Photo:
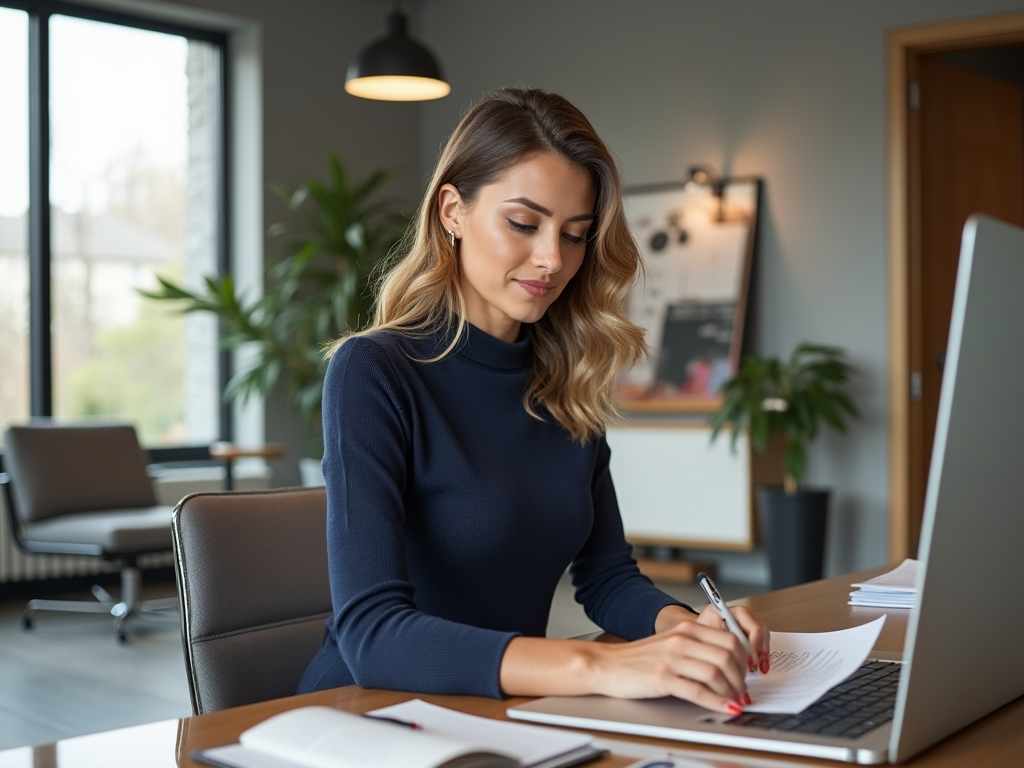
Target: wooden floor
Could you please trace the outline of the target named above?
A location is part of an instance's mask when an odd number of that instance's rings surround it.
[[[40,612],[31,631],[22,630],[19,622],[25,599],[0,600],[0,749],[44,743],[73,736],[189,715],[191,711],[181,649],[180,630],[177,621],[142,619],[130,624],[130,639],[124,646],[115,641],[110,618],[100,615]],[[556,593],[548,629],[548,636],[565,637],[588,633],[596,629],[573,598],[569,580],[564,578]],[[660,585],[665,591],[699,609],[706,604],[695,586]],[[764,590],[746,585],[719,585],[727,600]],[[174,595],[173,583],[145,585],[144,598]],[[91,600],[88,592],[59,597]]]

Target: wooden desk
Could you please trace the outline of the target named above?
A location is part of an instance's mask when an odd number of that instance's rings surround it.
[[[188,757],[192,751],[234,742],[242,731],[281,711],[300,706],[319,704],[359,713],[412,698],[416,694],[349,687],[249,705],[214,713],[63,740],[54,744],[0,751],[0,768],[76,768],[144,766],[148,768],[201,768]],[[749,606],[770,629],[780,631],[828,631],[862,624],[884,613],[889,615],[876,648],[886,652],[901,652],[909,612],[848,606],[846,602],[850,583],[889,570],[879,568],[736,601]],[[1024,698],[1019,699],[905,764],[933,768],[961,768],[965,766],[1024,766]],[[759,764],[836,766],[840,763],[761,753],[735,751],[671,741],[596,732],[597,737],[665,747],[666,751],[720,755],[722,759],[708,762],[709,767],[744,766],[743,756],[759,759]],[[506,707],[526,700],[517,697],[503,701],[465,696],[420,695],[424,700],[466,712],[505,720]],[[623,768],[638,758],[612,754],[587,765],[597,768]],[[951,618],[958,612],[951,605]]]

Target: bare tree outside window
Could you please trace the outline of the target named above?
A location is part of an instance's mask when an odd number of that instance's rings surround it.
[[[29,274],[27,248],[28,164],[28,15],[21,11],[0,7],[0,141],[0,435],[9,423],[26,420],[30,411],[29,378]]]
[[[219,431],[216,326],[205,318],[187,318],[142,299],[137,291],[155,286],[157,274],[189,282],[217,270],[217,164],[219,53],[215,46],[179,36],[57,15],[50,19],[51,165],[51,201],[54,415],[61,419],[96,417],[128,420],[136,425],[143,443],[152,446],[199,445],[216,439]]]

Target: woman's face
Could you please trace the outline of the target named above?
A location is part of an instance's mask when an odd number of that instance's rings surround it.
[[[439,211],[446,230],[452,230],[459,241],[460,280],[466,303],[466,320],[490,335],[511,342],[518,337],[521,322],[536,323],[558,297],[581,266],[586,249],[586,235],[594,219],[596,192],[588,172],[548,153],[529,156],[506,172],[500,179],[481,188],[472,206],[464,206],[455,187],[446,183],[439,192]]]

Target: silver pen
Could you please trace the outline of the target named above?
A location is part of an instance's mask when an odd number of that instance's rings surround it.
[[[728,607],[722,599],[713,581],[705,573],[700,572],[697,577],[698,582],[710,602],[716,609],[721,617],[725,622],[729,631],[738,638],[755,665],[758,663],[758,656],[752,648],[746,636]]]

